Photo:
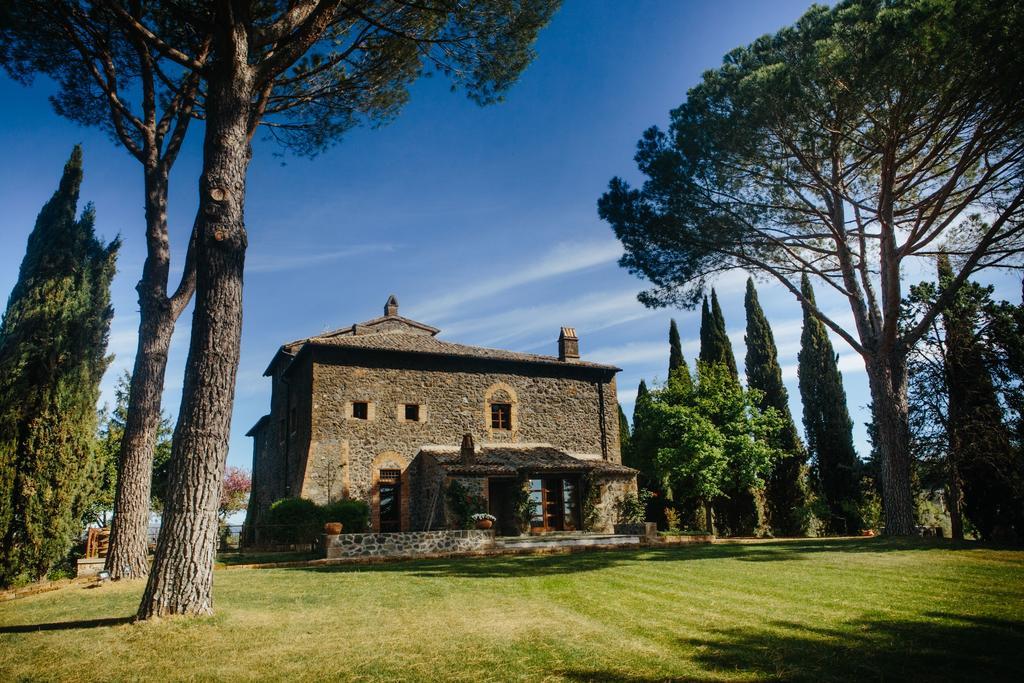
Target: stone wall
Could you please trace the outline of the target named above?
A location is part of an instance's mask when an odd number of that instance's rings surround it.
[[[635,477],[613,476],[605,476],[595,479],[595,483],[599,485],[601,491],[600,500],[597,506],[597,521],[594,525],[592,531],[604,533],[612,533],[615,525],[618,521],[616,505],[624,496],[630,493],[637,494],[637,486]]]
[[[460,444],[463,434],[470,433],[478,444],[504,441],[513,443],[548,442],[571,453],[602,457],[612,462],[620,463],[617,399],[614,380],[608,373],[585,373],[581,369],[513,364],[503,373],[492,363],[406,358],[375,359],[370,354],[349,365],[315,362],[313,369],[313,397],[307,471],[315,471],[331,461],[344,460],[346,494],[369,501],[374,487],[372,461],[385,450],[403,455],[410,463],[424,444]],[[496,396],[513,404],[513,430],[491,430],[488,399]],[[364,401],[371,403],[370,420],[351,419],[351,402]],[[307,476],[301,495],[319,501],[325,493]],[[421,421],[404,420],[405,403],[420,405]]]
[[[390,533],[344,534],[327,536],[325,545],[327,559],[363,557],[410,557],[434,554],[443,554],[488,549],[493,547],[495,539],[494,532],[490,530],[441,530],[416,532]]]

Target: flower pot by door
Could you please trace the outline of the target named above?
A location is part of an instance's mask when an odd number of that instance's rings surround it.
[[[324,533],[328,535],[337,535],[341,534],[343,527],[342,523],[338,522],[329,522],[324,525]]]
[[[482,530],[490,529],[494,523],[488,519],[481,519],[476,522],[476,528]]]

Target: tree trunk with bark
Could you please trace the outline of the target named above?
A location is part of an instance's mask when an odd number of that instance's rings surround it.
[[[872,401],[872,410],[876,431],[877,444],[881,458],[881,472],[886,535],[910,536],[914,530],[914,503],[911,485],[911,455],[910,450],[906,356],[897,352],[890,352],[884,356],[880,355],[866,363]]]
[[[196,224],[195,255],[197,276],[195,307],[180,410],[174,436],[170,468],[168,494],[152,570],[138,613],[139,620],[173,614],[212,614],[212,576],[217,537],[220,490],[227,455],[232,407],[240,348],[243,265],[247,241],[244,223],[245,178],[250,157],[248,134],[254,72],[245,59],[248,53],[244,23],[225,16],[216,56],[209,72],[203,171],[200,181],[200,212]]]
[[[194,282],[187,262],[178,291],[173,298],[168,299],[169,255],[167,214],[168,178],[154,152],[148,160],[145,171],[147,257],[137,289],[139,295],[140,319],[137,349],[129,393],[128,409],[118,460],[118,484],[115,495],[111,540],[105,566],[115,580],[145,577],[149,569],[147,541],[151,494],[153,456],[162,412],[162,396],[169,347],[176,320],[191,297]]]

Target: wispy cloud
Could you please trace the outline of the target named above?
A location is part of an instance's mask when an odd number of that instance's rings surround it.
[[[596,362],[612,364],[623,367],[632,366],[641,366],[644,370],[652,364],[667,365],[669,356],[669,347],[666,335],[666,340],[659,342],[630,342],[616,346],[601,347],[587,354],[587,359]],[[699,350],[699,340],[690,340],[682,344],[682,350],[686,359],[691,366]]]
[[[475,283],[470,287],[438,297],[417,309],[417,315],[423,320],[442,320],[456,312],[463,304],[495,295],[531,283],[613,262],[622,255],[622,247],[616,240],[580,244],[559,244],[531,264],[521,264],[510,266],[510,270]]]
[[[478,344],[510,346],[512,341],[518,341],[517,348],[531,349],[540,344],[550,343],[552,352],[560,325],[574,326],[584,340],[583,355],[589,359],[585,347],[586,334],[653,315],[658,312],[646,308],[636,300],[636,294],[633,290],[592,293],[573,300],[512,309],[499,314],[465,319],[445,326],[443,333],[445,337]]]
[[[299,253],[257,253],[247,256],[246,273],[259,273],[278,272],[304,268],[313,267],[338,260],[352,257],[378,253],[388,253],[397,250],[395,245],[385,243],[354,245],[343,249],[327,251]]]

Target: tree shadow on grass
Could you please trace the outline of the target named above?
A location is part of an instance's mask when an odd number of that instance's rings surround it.
[[[740,543],[700,544],[662,548],[649,548],[579,552],[566,554],[474,557],[424,560],[408,559],[377,564],[323,565],[287,568],[288,571],[308,571],[328,573],[369,572],[377,573],[396,572],[420,577],[519,578],[567,574],[599,570],[639,562],[721,560],[731,559],[748,562],[784,562],[801,561],[819,553],[877,553],[920,550],[980,548],[978,544],[957,544],[947,541],[924,539],[808,539],[746,544]]]
[[[763,677],[787,680],[913,680],[946,681],[969,680],[1019,680],[1024,666],[1024,622],[946,613],[926,613],[921,620],[895,620],[882,617],[867,617],[830,628],[784,621],[773,622],[763,630],[732,629],[713,632],[704,637],[684,640],[684,644],[697,649],[696,661],[713,670],[752,672]]]
[[[948,613],[926,613],[918,620],[895,620],[882,617],[863,618],[829,628],[784,621],[771,622],[760,629],[739,628],[711,631],[700,637],[679,640],[691,662],[704,666],[707,676],[744,674],[745,679],[797,681],[846,681],[850,680],[905,681],[1019,681],[1024,670],[1024,622]],[[614,670],[579,668],[557,672],[567,679],[583,681],[619,681],[637,683],[641,681],[689,680],[668,675],[645,678]]]
[[[72,630],[114,626],[133,622],[134,616],[101,618],[96,619],[36,624],[10,625],[0,626],[0,634],[25,633],[44,631]]]

